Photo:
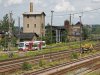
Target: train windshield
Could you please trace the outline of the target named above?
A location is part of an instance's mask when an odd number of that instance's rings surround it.
[[[24,43],[19,43],[19,47],[23,47],[24,45]]]

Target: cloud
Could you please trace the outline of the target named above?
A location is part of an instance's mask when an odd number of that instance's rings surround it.
[[[91,0],[94,2],[100,2],[100,0]]]
[[[23,3],[24,0],[9,0],[5,1],[4,7],[5,5],[6,7],[12,5],[19,4]]]
[[[32,2],[36,4],[41,4],[42,2],[42,0],[30,0],[30,2]]]
[[[70,2],[63,0],[62,1],[60,0],[60,2],[55,6],[54,10],[57,12],[58,12],[71,11],[75,11],[75,9],[70,3]]]
[[[83,10],[86,11],[94,10],[90,7],[87,7]]]
[[[1,4],[2,0],[0,0],[0,2]]]
[[[91,19],[93,19],[96,18],[92,15],[88,17]]]

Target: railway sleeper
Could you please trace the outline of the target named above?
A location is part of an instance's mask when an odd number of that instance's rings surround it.
[[[8,73],[13,72],[21,68],[21,65],[19,63],[18,65],[14,65],[6,67],[2,67],[0,70],[0,74],[6,75]]]

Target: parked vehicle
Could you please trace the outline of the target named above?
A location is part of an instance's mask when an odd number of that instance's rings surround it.
[[[84,51],[92,51],[94,49],[92,44],[91,43],[87,43],[82,45],[82,50],[84,54]]]
[[[19,42],[18,47],[19,50],[25,51],[29,50],[27,51],[31,50],[34,50],[41,49],[46,47],[46,45],[45,41],[25,41],[23,42]]]

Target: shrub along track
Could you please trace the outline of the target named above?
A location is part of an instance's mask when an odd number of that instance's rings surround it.
[[[21,69],[22,63],[26,61],[29,61],[35,64],[39,62],[41,59],[50,60],[51,58],[52,61],[57,60],[64,58],[70,57],[69,56],[69,54],[73,52],[80,52],[80,50],[78,49],[74,49],[76,50],[65,50],[57,52],[53,52],[46,54],[42,54],[38,56],[32,57],[24,57],[20,58],[12,59],[5,61],[1,61],[0,64],[0,72],[1,74],[5,74],[5,75],[10,72],[12,72],[16,70]],[[98,50],[99,46],[98,45],[94,48],[97,50]]]

